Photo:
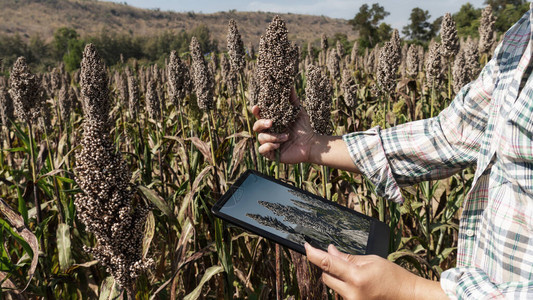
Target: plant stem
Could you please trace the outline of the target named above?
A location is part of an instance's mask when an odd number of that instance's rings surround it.
[[[33,192],[34,198],[34,202],[36,209],[36,216],[37,224],[40,224],[42,221],[42,214],[40,204],[40,200],[38,197],[37,182],[37,174],[35,158],[35,154],[34,135],[33,128],[31,122],[29,122],[28,125],[29,136],[30,150],[30,161],[32,172]],[[43,250],[44,252],[44,247]]]
[[[283,299],[283,275],[281,271],[282,267],[282,262],[281,249],[280,245],[276,243],[275,248],[275,258],[276,280],[276,299],[279,300]],[[276,179],[280,178],[279,174],[280,166],[280,150],[279,147],[276,151]]]

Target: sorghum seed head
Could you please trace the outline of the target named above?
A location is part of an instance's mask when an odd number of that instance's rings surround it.
[[[351,71],[347,69],[346,68],[343,72],[341,86],[344,98],[345,103],[348,108],[355,108],[355,107],[357,103],[357,92],[359,87],[355,81]]]
[[[458,39],[456,24],[452,17],[450,13],[446,13],[442,20],[441,27],[441,31],[442,55],[447,58],[451,57],[457,54],[459,50],[459,37]]]
[[[397,30],[394,30],[390,41],[385,43],[384,47],[381,49],[379,59],[377,76],[378,82],[381,88],[386,92],[390,94],[394,92],[396,85],[396,79],[399,66],[401,62],[401,52],[399,35]]]
[[[309,115],[311,124],[315,132],[324,135],[330,135],[332,131],[330,119],[331,115],[331,108],[333,89],[331,84],[327,77],[321,72],[319,68],[309,64],[307,71],[307,84],[305,89],[306,97],[304,102],[304,106]]]
[[[296,119],[299,109],[290,102],[291,92],[295,75],[298,69],[298,52],[296,47],[292,45],[288,39],[288,32],[284,22],[279,16],[275,16],[266,31],[265,35],[261,36],[257,64],[257,73],[260,87],[259,91],[258,104],[261,110],[261,117],[272,120],[273,124],[271,130],[277,133],[284,132]]]
[[[337,50],[332,48],[328,51],[327,60],[327,67],[329,71],[331,77],[335,79],[339,79],[340,77],[340,58],[338,54]]]
[[[12,69],[10,77],[11,87],[10,92],[14,105],[16,115],[23,120],[28,123],[36,124],[40,116],[42,103],[45,101],[44,92],[41,86],[39,77],[31,73],[24,57],[19,57],[16,61]]]
[[[480,38],[479,43],[479,50],[481,53],[485,53],[489,51],[494,43],[494,31],[495,19],[492,13],[492,9],[490,5],[487,5],[482,11],[479,28],[479,34]]]
[[[418,75],[420,62],[419,52],[418,48],[415,44],[411,44],[408,49],[406,60],[406,70],[408,75],[413,77]]]
[[[81,73],[80,77],[81,93],[81,97],[85,118],[92,120],[100,121],[103,123],[108,123],[110,105],[109,98],[108,82],[106,69],[102,61],[93,44],[87,44],[84,50],[83,57],[81,64]]]
[[[14,121],[14,111],[13,102],[8,92],[3,88],[5,87],[0,87],[0,120],[2,125],[9,127],[11,122]]]
[[[167,67],[168,87],[168,91],[169,97],[172,102],[176,108],[179,107],[179,102],[185,98],[188,92],[190,83],[189,69],[185,64],[179,57],[176,51],[171,51],[169,62]]]
[[[214,86],[213,74],[209,70],[206,62],[201,51],[199,42],[197,41],[196,37],[192,37],[190,45],[190,51],[192,59],[192,75],[195,91],[197,98],[198,105],[200,109],[209,111],[214,108],[213,94]]]
[[[244,46],[241,36],[238,30],[237,25],[234,19],[230,19],[228,26],[227,43],[229,58],[230,58],[231,70],[238,73],[242,72],[245,66],[245,62],[244,55],[245,55]]]
[[[155,120],[159,120],[161,116],[161,104],[156,90],[157,88],[155,80],[151,79],[153,80],[150,80],[146,89],[146,109],[149,114],[149,117]]]
[[[426,73],[427,81],[431,84],[438,85],[440,80],[443,62],[442,63],[441,47],[440,43],[436,42],[433,39],[430,43],[427,56],[426,65]]]

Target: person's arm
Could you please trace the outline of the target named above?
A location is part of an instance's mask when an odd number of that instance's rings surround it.
[[[446,295],[440,286],[438,282],[424,279],[385,259],[374,255],[351,255],[339,252],[333,245],[328,246],[328,253],[315,248],[306,243],[305,246],[307,258],[323,270],[322,281],[328,286],[336,291],[345,299],[393,299],[397,300],[426,299],[434,300],[447,299]]]

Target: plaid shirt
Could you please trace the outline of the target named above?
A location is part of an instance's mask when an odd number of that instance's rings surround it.
[[[412,122],[384,130],[377,127],[364,132],[353,133],[343,136],[355,164],[375,185],[378,194],[396,202],[403,202],[400,187],[423,181],[445,178],[469,166],[477,166],[472,187],[464,202],[460,221],[457,260],[457,266],[442,273],[441,286],[450,298],[494,299],[505,298],[533,299],[533,81],[531,57],[533,49],[531,8],[505,35],[495,52],[492,60],[486,65],[477,79],[463,88],[450,105],[434,118]]]

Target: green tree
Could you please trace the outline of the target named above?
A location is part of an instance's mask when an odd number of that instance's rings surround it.
[[[410,39],[414,41],[418,41],[425,42],[429,41],[435,34],[433,30],[432,25],[429,21],[431,17],[428,11],[417,7],[413,8],[409,18],[410,23],[403,28],[402,33]]]
[[[72,39],[68,41],[67,50],[63,57],[63,61],[65,65],[65,69],[68,71],[72,71],[79,68],[82,58],[83,52],[85,45],[85,41],[76,39]]]
[[[52,52],[53,57],[57,60],[61,60],[65,54],[68,50],[68,45],[70,40],[79,38],[79,36],[75,30],[71,28],[66,27],[62,27],[57,29],[54,33],[54,38],[52,42]]]
[[[453,15],[453,18],[456,23],[458,35],[462,37],[471,36],[475,37],[479,36],[478,28],[479,26],[481,14],[481,9],[475,9],[471,3],[467,3],[462,5],[459,11]]]
[[[495,30],[500,33],[504,33],[515,23],[521,18],[523,14],[529,10],[529,3],[523,3],[519,4],[514,2],[525,2],[523,1],[499,1],[502,2],[513,2],[511,3],[507,3],[502,9],[500,5],[496,6],[499,10],[495,10],[494,14],[496,18],[495,26]]]
[[[373,3],[371,8],[368,4],[363,4],[360,8],[358,13],[349,22],[353,29],[359,33],[359,42],[362,47],[372,47],[384,40],[383,36],[389,34],[390,36],[390,32],[386,33],[387,26],[380,26],[382,20],[390,14],[381,6],[377,3]]]

